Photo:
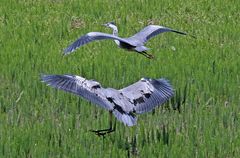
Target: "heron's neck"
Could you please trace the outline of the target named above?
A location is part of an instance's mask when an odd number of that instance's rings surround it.
[[[112,29],[113,29],[113,34],[114,36],[118,36],[118,29],[115,25]],[[117,45],[120,45],[120,42],[118,40],[114,40]]]
[[[117,27],[114,27],[113,30],[113,34],[114,36],[118,36],[118,31]]]

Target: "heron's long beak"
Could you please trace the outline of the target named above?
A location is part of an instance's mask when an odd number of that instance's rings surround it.
[[[107,27],[109,25],[105,24],[103,24],[101,25]]]

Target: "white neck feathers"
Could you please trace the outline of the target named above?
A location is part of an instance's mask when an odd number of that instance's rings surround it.
[[[117,26],[113,25],[111,27],[113,30],[113,34],[114,36],[118,36],[118,30]],[[114,40],[117,45],[118,45],[119,47],[120,43],[118,40]]]

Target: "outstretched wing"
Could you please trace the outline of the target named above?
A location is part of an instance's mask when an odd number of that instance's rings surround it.
[[[157,35],[161,33],[168,32],[173,32],[184,35],[187,35],[187,33],[178,31],[177,30],[173,30],[173,29],[161,26],[155,25],[150,25],[146,27],[142,29],[142,30],[131,37],[128,38],[129,41],[135,41],[137,40],[142,43],[146,43],[150,38],[152,38]]]
[[[168,100],[173,96],[173,89],[171,85],[164,79],[160,79],[154,80],[156,79],[150,79],[144,78],[139,81],[127,87],[120,90],[119,90],[124,96],[128,98],[133,105],[136,113],[144,113],[150,111],[156,107],[157,106],[162,104]]]
[[[41,77],[42,81],[55,88],[63,90],[81,96],[86,99],[110,111],[112,111],[116,118],[123,123],[128,126],[132,126],[136,124],[137,118],[132,114],[124,110],[129,110],[123,107],[128,105],[128,106],[132,107],[128,100],[122,96],[121,96],[117,90],[110,88],[105,89],[101,87],[101,86],[98,82],[91,80],[86,80],[86,79],[79,76],[71,75],[42,75]]]
[[[121,42],[126,43],[131,45],[131,43],[130,43],[124,39],[117,36],[116,36],[109,34],[98,32],[91,32],[87,34],[83,36],[82,36],[77,40],[66,48],[64,51],[64,55],[70,54],[71,53],[78,48],[90,42],[97,40],[111,39],[115,40],[119,40]]]
[[[104,89],[98,82],[92,80],[88,80],[79,76],[71,75],[42,75],[41,77],[42,81],[55,88],[63,90],[81,96],[86,99],[108,110],[113,112],[117,119],[125,124],[125,125],[132,126],[136,124],[137,119],[134,113],[142,113],[147,112],[151,110],[155,107],[162,104],[168,100],[169,98],[173,96],[173,90],[170,84],[166,80],[162,79],[154,80],[156,79],[149,79],[145,78],[127,87],[120,90],[116,90],[111,88]]]
[[[112,110],[113,108],[112,106],[106,99],[104,92],[105,89],[97,82],[92,80],[86,80],[86,79],[79,76],[71,75],[42,75],[41,77],[42,81],[55,88],[63,90],[81,96],[86,99],[93,103],[97,104],[104,108],[108,110]]]

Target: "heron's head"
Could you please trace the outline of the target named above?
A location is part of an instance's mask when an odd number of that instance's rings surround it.
[[[113,22],[109,22],[105,24],[102,25],[107,27],[109,28],[116,29],[117,29],[117,27],[115,23]]]

